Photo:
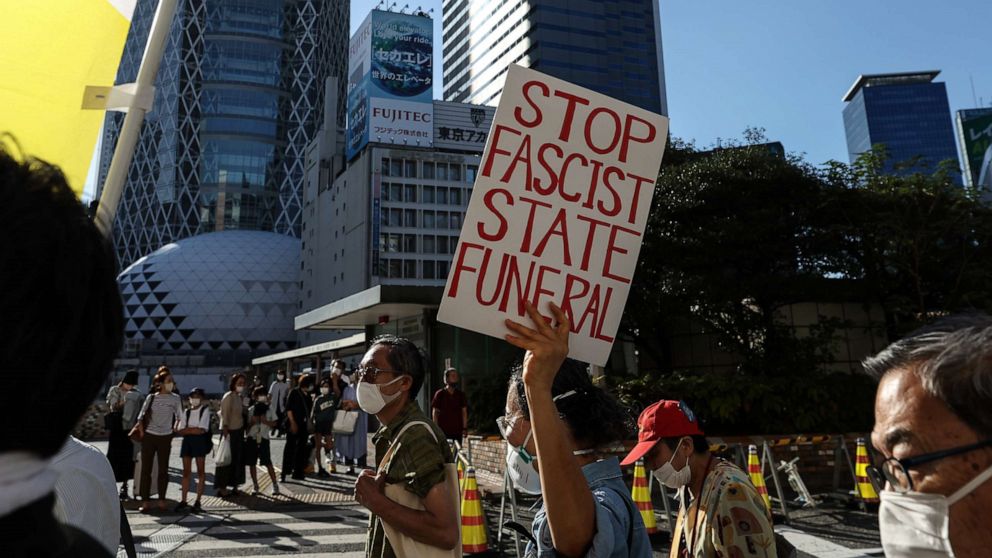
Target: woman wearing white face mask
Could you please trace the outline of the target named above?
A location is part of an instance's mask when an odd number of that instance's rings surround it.
[[[336,395],[331,386],[331,379],[325,379],[320,382],[319,391],[312,408],[310,420],[314,425],[314,442],[316,450],[316,456],[317,477],[322,478],[330,478],[330,473],[324,469],[321,454],[326,451],[333,451],[333,424],[339,403],[340,395]],[[331,460],[331,472],[336,472]]]
[[[348,466],[346,473],[350,475],[356,474],[355,467],[363,468],[366,466],[367,456],[368,415],[359,407],[356,388],[351,376],[343,370],[339,378],[341,393],[340,409],[344,411],[353,411],[359,413],[354,430],[351,434],[334,434],[334,446],[343,463]]]
[[[168,465],[173,436],[176,430],[185,428],[185,419],[183,415],[181,398],[175,391],[175,384],[169,369],[162,367],[154,378],[152,392],[146,399],[135,426],[142,434],[140,494],[144,503],[139,511],[146,513],[151,512],[150,491],[153,458],[157,457],[158,473],[157,478],[158,508],[161,512],[166,510],[166,491],[168,483]]]
[[[220,425],[223,437],[229,439],[231,451],[231,461],[229,465],[216,467],[214,483],[218,496],[224,497],[230,494],[237,494],[239,486],[245,482],[245,469],[243,461],[244,425],[246,409],[243,403],[247,382],[246,376],[240,372],[234,374],[231,379],[228,392],[222,398],[220,408]]]
[[[714,556],[777,557],[776,541],[772,526],[770,513],[746,474],[734,464],[711,455],[708,443],[693,412],[683,401],[662,400],[646,408],[639,417],[639,442],[623,461],[622,465],[630,465],[641,459],[659,482],[668,487],[679,491],[681,504],[672,545],[674,549],[691,558],[708,558]]]
[[[629,430],[627,413],[613,398],[592,384],[586,365],[567,358],[569,328],[568,319],[559,307],[550,305],[556,326],[549,325],[529,302],[526,306],[533,328],[507,320],[506,324],[513,334],[506,337],[508,342],[527,351],[522,366],[511,377],[506,403],[506,415],[496,421],[508,444],[507,467],[514,485],[522,491],[542,494],[543,502],[532,524],[534,540],[528,544],[527,554],[611,557],[651,557],[651,547],[642,519],[623,481],[618,459],[611,453],[623,450],[622,441]]]
[[[210,431],[211,412],[208,406],[204,390],[200,388],[194,388],[189,394],[190,407],[185,413],[186,428],[178,432],[183,438],[180,453],[183,463],[183,474],[181,484],[181,499],[175,511],[181,513],[189,511],[196,513],[201,513],[201,498],[204,490],[206,479],[205,457],[211,450],[213,444]],[[196,499],[192,507],[187,504],[187,500],[192,474],[192,464],[195,459],[197,474]]]

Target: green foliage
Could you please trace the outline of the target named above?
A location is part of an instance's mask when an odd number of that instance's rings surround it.
[[[971,309],[992,310],[992,212],[977,196],[954,183],[955,170],[949,162],[931,174],[885,175],[885,150],[868,152],[852,165],[833,162],[824,169],[815,169],[796,156],[782,157],[766,147],[762,130],[747,130],[744,143],[704,152],[674,138],[669,144],[659,176],[639,262],[621,328],[621,337],[633,341],[639,350],[642,377],[616,385],[619,395],[636,408],[661,398],[684,398],[720,433],[862,430],[870,426],[874,390],[871,381],[858,375],[831,373],[837,331],[852,324],[823,318],[807,332],[796,332],[785,315],[792,304],[807,302],[844,302],[882,309],[884,323],[872,324],[893,340],[940,314]],[[674,365],[673,354],[687,333],[707,336],[729,362],[715,372],[702,373]]]

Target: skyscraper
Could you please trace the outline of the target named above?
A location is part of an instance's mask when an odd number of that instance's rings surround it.
[[[299,237],[305,150],[323,120],[326,77],[346,75],[349,3],[336,0],[213,0],[179,2],[157,78],[154,109],[146,116],[122,196],[114,230],[115,242],[122,267],[170,242],[202,233],[231,229],[265,230]],[[116,82],[134,82],[158,0],[138,0]],[[112,112],[106,120],[99,184],[104,181],[123,116]],[[338,123],[344,125],[344,79],[340,80]]]
[[[958,157],[945,83],[933,81],[940,71],[916,72],[867,75],[860,75],[843,98],[845,105],[843,115],[850,161],[854,161],[858,156],[877,144],[885,144],[889,157],[886,172],[910,173],[933,168],[939,163],[947,159],[957,161]],[[898,168],[899,164],[919,156],[922,167]]]
[[[667,110],[659,8],[657,0],[531,0],[527,2],[493,2],[486,0],[452,0],[444,2],[443,17],[444,100],[491,105],[498,103],[507,66],[516,63],[602,93],[652,111],[667,115]]]

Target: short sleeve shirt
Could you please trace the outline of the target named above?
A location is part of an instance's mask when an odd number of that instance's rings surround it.
[[[745,472],[732,463],[721,460],[716,462],[707,477],[701,496],[690,504],[685,512],[683,526],[684,543],[689,546],[685,555],[695,558],[721,556],[775,558],[777,554],[770,512]],[[692,548],[694,532],[696,541]],[[697,516],[699,525],[694,524]],[[696,505],[700,507],[697,515]]]
[[[434,432],[433,436],[426,428],[415,426],[408,429],[403,433],[400,447],[392,454],[388,467],[385,471],[388,483],[393,484],[402,483],[408,491],[423,499],[433,487],[445,480],[445,464],[455,462],[443,434],[414,402],[410,402],[391,424],[382,426],[373,437],[377,456],[383,456],[392,444],[396,443],[396,437],[405,426],[412,422],[423,422],[428,424]],[[370,518],[369,530],[366,545],[366,556],[377,558],[394,558],[395,554],[385,535],[380,519],[373,514]]]
[[[438,411],[438,425],[447,437],[459,437],[463,431],[464,427],[462,416],[462,409],[468,406],[465,394],[461,390],[456,389],[450,394],[446,388],[442,388],[437,391],[433,397],[432,402],[432,408]]]
[[[630,496],[629,490],[624,483],[618,459],[614,457],[585,465],[582,470],[595,501],[596,529],[591,545],[585,555],[589,558],[650,558],[652,554],[650,543],[642,518]],[[536,557],[541,558],[553,558],[558,556],[554,548],[546,513],[543,504],[532,522],[532,530],[536,540]],[[527,556],[533,555],[535,550],[533,543],[528,543]]]

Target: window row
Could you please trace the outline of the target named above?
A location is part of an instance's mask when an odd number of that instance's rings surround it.
[[[412,279],[437,279],[446,280],[450,268],[450,262],[429,260],[422,261],[410,259],[400,259],[380,258],[378,265],[378,275],[383,278]]]
[[[381,176],[394,177],[418,178],[473,183],[478,172],[478,166],[472,164],[466,165],[459,163],[454,163],[423,161],[408,159],[389,158],[383,157],[381,165]]]
[[[462,223],[462,212],[391,208],[383,208],[381,211],[380,224],[385,227],[404,227],[415,228],[420,227],[434,229],[451,229],[460,230]]]
[[[423,235],[392,233],[382,233],[379,237],[379,249],[381,253],[436,254],[455,254],[458,240],[458,236],[440,235]]]
[[[469,196],[468,189],[456,187],[390,183],[386,182],[381,185],[381,200],[388,201],[415,203],[432,203],[452,205],[458,205],[467,204]]]

